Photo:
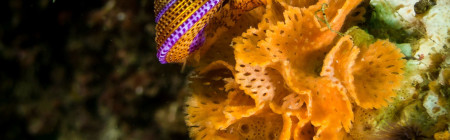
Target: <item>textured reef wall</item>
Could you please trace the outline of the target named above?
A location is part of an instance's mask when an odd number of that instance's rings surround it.
[[[190,129],[191,137],[197,139],[341,139],[424,138],[448,138],[448,86],[449,82],[448,53],[448,21],[443,24],[447,31],[435,44],[445,51],[428,53],[426,66],[418,65],[425,59],[420,50],[429,50],[430,46],[422,43],[438,40],[416,21],[424,20],[428,13],[424,8],[415,11],[423,15],[412,18],[417,22],[410,22],[401,16],[408,13],[397,3],[382,0],[369,2],[337,0],[331,1],[298,1],[282,0],[274,1],[268,0],[265,5],[243,14],[241,18],[235,22],[225,18],[227,13],[217,14],[215,18],[229,24],[223,26],[212,24],[206,29],[207,37],[204,46],[192,56],[190,62],[196,69],[189,78],[192,95],[187,99],[186,112],[186,122]],[[405,8],[414,8],[415,2]],[[221,11],[225,11],[230,5],[225,5]],[[428,80],[423,77],[433,75]],[[416,8],[420,8],[421,4],[416,4]],[[428,10],[434,6],[430,4]]]

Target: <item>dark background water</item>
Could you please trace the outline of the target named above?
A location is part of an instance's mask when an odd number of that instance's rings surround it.
[[[153,0],[1,0],[0,5],[0,77],[0,139],[158,139],[187,139],[188,135],[183,117],[183,105],[186,93],[185,84],[186,73],[180,72],[181,66],[176,64],[160,65],[156,58]]]

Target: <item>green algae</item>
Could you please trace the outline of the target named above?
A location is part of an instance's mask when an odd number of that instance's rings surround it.
[[[357,26],[354,26],[347,30],[345,34],[352,36],[352,40],[354,44],[355,45],[361,47],[368,46],[376,41],[375,37],[368,33],[364,30]],[[396,44],[397,47],[401,49],[401,51],[405,56],[407,58],[411,58],[412,56],[412,51],[411,44],[409,43],[403,43],[399,44]]]
[[[397,47],[400,48],[402,53],[407,57],[412,57],[412,51],[411,44],[409,43],[403,43],[399,44],[396,44]]]
[[[354,45],[359,46],[368,46],[376,41],[372,35],[368,34],[368,33],[357,26],[354,26],[347,30],[347,32],[345,34],[352,36],[352,40],[354,44]]]
[[[377,38],[384,39],[388,39],[392,42],[401,43],[405,43],[411,40],[416,40],[422,36],[420,32],[414,31],[410,33],[405,30],[406,24],[404,24],[399,16],[391,5],[384,0],[374,0],[370,2],[372,10],[370,18],[368,21],[368,26],[367,26],[369,33]]]

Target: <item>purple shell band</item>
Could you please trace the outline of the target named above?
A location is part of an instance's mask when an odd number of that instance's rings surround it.
[[[178,0],[172,0],[160,11],[159,12],[155,20],[156,22],[157,23],[158,23],[164,13]]]
[[[203,5],[196,11],[170,35],[160,48],[158,51],[157,56],[160,62],[160,63],[164,64],[167,63],[166,58],[167,55],[170,50],[181,37],[183,35],[197,22],[210,10],[218,4],[220,0],[210,0]]]

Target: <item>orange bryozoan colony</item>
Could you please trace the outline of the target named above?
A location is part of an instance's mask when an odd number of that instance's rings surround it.
[[[360,1],[331,0],[308,1],[300,0],[284,0],[272,1],[268,0],[265,5],[245,13],[236,23],[230,23],[225,27],[217,27],[217,32],[207,32],[206,47],[202,47],[191,62],[197,60],[194,65],[198,68],[190,77],[190,86],[193,94],[187,99],[186,120],[192,138],[202,139],[322,139],[327,140],[344,138],[352,128],[352,122],[354,117],[352,109],[357,108],[369,109],[382,107],[388,104],[389,100],[397,94],[393,90],[398,87],[402,78],[404,63],[403,56],[393,43],[385,40],[379,40],[364,44],[355,44],[350,35],[339,36],[337,33]],[[230,7],[226,4],[222,10]]]

